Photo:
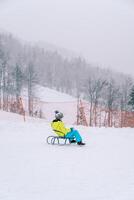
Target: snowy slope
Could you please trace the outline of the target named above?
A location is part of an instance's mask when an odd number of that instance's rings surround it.
[[[40,85],[36,85],[34,88],[34,97],[42,101],[47,102],[65,102],[76,101],[76,98],[73,97],[65,93],[60,92],[53,89],[47,88],[49,87],[44,87]],[[25,98],[27,98],[27,89],[24,88],[21,95]]]
[[[23,122],[22,116],[4,112],[0,112],[0,191],[0,200],[54,200],[52,199],[61,200],[130,200],[134,200],[134,158],[133,154],[134,150],[134,138],[133,129],[130,128],[126,129],[113,129],[76,127],[80,132],[87,144],[85,147],[80,147],[76,145],[68,146],[51,146],[46,144],[46,137],[50,134],[52,134],[49,124],[43,120],[27,118],[27,122]]]
[[[43,117],[49,122],[53,120],[55,110],[58,110],[64,113],[65,119],[64,117],[65,122],[70,124],[70,123],[74,124],[76,122],[77,110],[77,99],[67,94],[45,87],[39,86],[41,85],[36,85],[34,89],[34,96],[37,101],[34,105],[34,111],[39,110],[37,111],[42,110],[43,114]],[[25,88],[22,93],[22,94],[24,105],[25,110],[29,110],[27,109],[28,105],[27,95],[27,91]]]
[[[35,88],[35,96],[41,100],[41,101],[50,102],[63,102],[76,101],[76,99],[69,95],[65,93],[62,93],[52,89],[38,85],[36,85]]]

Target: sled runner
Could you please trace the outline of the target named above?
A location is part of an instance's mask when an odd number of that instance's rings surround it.
[[[63,145],[70,144],[70,142],[68,138],[57,136],[48,136],[47,139],[47,143],[50,144],[54,145],[58,144],[59,145]]]

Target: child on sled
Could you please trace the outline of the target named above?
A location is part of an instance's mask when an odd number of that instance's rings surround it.
[[[69,138],[70,143],[77,143],[79,145],[84,145],[86,144],[82,142],[82,138],[79,132],[73,128],[66,128],[63,122],[62,123],[63,113],[59,112],[60,111],[55,111],[55,119],[52,121],[51,126],[54,131],[58,136],[67,138],[68,140]]]

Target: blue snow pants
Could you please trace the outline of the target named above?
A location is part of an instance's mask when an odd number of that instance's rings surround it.
[[[73,129],[73,130],[65,135],[65,138],[67,138],[71,140],[76,139],[76,142],[78,142],[82,141],[82,139],[78,131]]]

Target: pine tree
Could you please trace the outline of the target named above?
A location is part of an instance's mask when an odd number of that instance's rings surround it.
[[[130,96],[129,94],[130,99],[128,103],[128,105],[131,105],[134,110],[134,85],[131,90]]]
[[[16,97],[17,102],[20,96],[21,92],[21,91],[23,84],[23,73],[21,68],[17,63],[14,69],[13,74],[12,74],[14,79],[15,85],[15,89],[14,87],[15,92],[14,90]]]

